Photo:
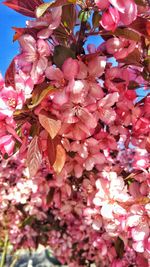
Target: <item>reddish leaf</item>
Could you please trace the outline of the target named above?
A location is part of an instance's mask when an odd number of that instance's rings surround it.
[[[148,34],[146,29],[147,19],[141,17],[137,17],[137,18],[136,20],[131,23],[133,24],[130,24],[130,28],[134,29],[135,30],[141,34],[143,35],[147,35]]]
[[[13,59],[8,68],[5,75],[5,85],[8,86],[6,87],[11,86],[15,88],[15,63],[14,59]]]
[[[55,188],[53,187],[51,187],[46,198],[48,206],[52,201],[54,196],[55,190]]]
[[[53,167],[56,173],[60,173],[62,169],[64,166],[66,159],[66,154],[64,149],[61,144],[58,144],[56,148],[56,159],[53,165]]]
[[[62,22],[64,26],[68,28],[70,32],[72,32],[75,25],[77,16],[76,12],[76,8],[75,5],[71,4],[69,5],[67,5],[63,6],[62,11]]]
[[[135,3],[138,5],[142,6],[146,6],[147,5],[147,1],[145,0],[135,0]]]
[[[137,42],[140,41],[140,34],[130,29],[126,28],[117,28],[114,33],[116,36],[122,36],[126,38],[126,39],[133,40]]]
[[[12,27],[13,30],[15,30],[15,33],[13,37],[13,41],[15,41],[19,39],[23,34],[27,34],[26,33],[31,35],[35,38],[36,38],[38,30],[39,29],[31,28],[22,28]]]
[[[146,26],[146,30],[149,36],[150,36],[150,21],[147,21]]]
[[[35,17],[35,10],[39,5],[43,4],[43,1],[41,0],[6,0],[3,4],[16,11],[26,16]]]
[[[27,154],[27,166],[29,170],[30,177],[35,176],[39,168],[42,161],[42,157],[39,147],[38,142],[38,138],[39,137],[35,136],[30,143]]]
[[[55,172],[60,173],[65,163],[66,159],[66,153],[64,149],[61,144],[61,140],[60,137],[57,136],[52,140],[50,136],[49,135],[47,142],[47,153],[50,165],[54,167]]]
[[[120,62],[124,62],[125,64],[139,66],[141,67],[141,54],[138,48],[135,48],[133,52],[129,54],[126,58],[122,60],[122,59],[118,61]]]
[[[39,119],[40,123],[43,127],[50,135],[51,138],[54,139],[58,133],[61,127],[61,121],[59,120],[57,120],[50,118],[46,115],[40,113],[39,115]]]
[[[15,33],[13,37],[13,41],[15,41],[19,39],[25,32],[25,28],[19,28],[13,27],[11,28],[15,30]]]
[[[49,135],[47,142],[47,154],[49,162],[51,166],[53,165],[56,159],[56,147],[59,142],[60,142],[60,138],[56,137],[52,140],[52,139]]]

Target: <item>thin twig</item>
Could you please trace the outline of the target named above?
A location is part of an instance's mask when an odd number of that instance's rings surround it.
[[[8,233],[5,234],[4,247],[1,259],[0,266],[0,267],[4,267],[6,257],[7,253],[8,243],[9,239],[8,238]]]

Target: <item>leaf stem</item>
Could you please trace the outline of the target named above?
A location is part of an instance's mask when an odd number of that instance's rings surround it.
[[[8,237],[8,233],[6,233],[4,243],[4,247],[1,259],[0,263],[0,267],[4,267],[6,257],[8,245],[8,241],[9,241]]]

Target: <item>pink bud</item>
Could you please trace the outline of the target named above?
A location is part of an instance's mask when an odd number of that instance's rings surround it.
[[[137,5],[135,4],[136,3],[130,0],[129,2],[131,3],[127,4],[125,9],[124,13],[121,13],[120,11],[120,19],[123,24],[128,25],[132,23],[132,21],[134,21],[136,19],[137,15]]]
[[[109,0],[110,3],[118,10],[120,15],[120,19],[123,24],[128,25],[134,20],[136,19],[137,15],[137,6],[133,0],[121,0],[123,1],[117,0]]]
[[[96,77],[100,77],[104,72],[104,71],[106,64],[106,57],[99,56],[94,58],[88,63],[88,65],[89,75],[92,76]]]
[[[123,45],[121,40],[119,38],[115,37],[113,38],[111,38],[106,41],[106,47],[107,51],[109,54],[113,54],[119,50],[122,46]]]
[[[112,7],[111,6],[108,10],[103,13],[102,18],[100,22],[100,23],[104,29],[105,29],[109,31],[115,31],[115,30],[118,25],[120,17],[119,14],[118,10]]]

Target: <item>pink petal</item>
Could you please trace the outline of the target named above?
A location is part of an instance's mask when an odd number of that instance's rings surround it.
[[[58,68],[54,68],[54,66],[51,66],[47,67],[47,68],[45,72],[46,77],[51,80],[58,81],[62,82],[60,81],[63,80],[64,76],[63,78],[63,74],[62,71]]]
[[[68,80],[72,80],[73,79],[77,76],[79,68],[78,63],[78,61],[74,59],[70,58],[67,58],[69,59],[66,59],[62,67],[63,73],[64,73],[64,77]]]
[[[133,2],[130,3],[130,4],[126,6],[125,13],[120,13],[120,19],[123,24],[128,25],[132,23],[132,21],[133,21],[136,19],[137,15],[137,5]]]
[[[89,61],[88,66],[89,75],[92,76],[96,77],[100,77],[104,72],[104,71],[106,64],[106,57],[98,56],[100,57],[95,57],[95,58]]]
[[[149,236],[149,225],[148,227],[147,223],[141,223],[143,224],[139,224],[136,228],[135,226],[131,231],[132,237],[134,241],[142,241],[147,237]]]
[[[113,106],[118,100],[119,96],[120,95],[116,92],[112,93],[107,95],[98,102],[98,104],[99,106],[107,108]]]
[[[41,56],[49,56],[51,51],[50,52],[50,47],[46,41],[39,39],[37,42],[37,48],[38,52],[40,55]]]
[[[94,116],[90,113],[89,112],[86,108],[81,107],[78,111],[78,114],[77,115],[80,119],[89,129],[91,128],[95,128],[97,124],[97,121]]]

